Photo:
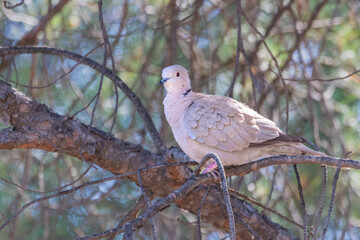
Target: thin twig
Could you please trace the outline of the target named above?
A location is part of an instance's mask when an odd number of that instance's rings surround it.
[[[7,183],[15,186],[25,191],[27,191],[35,193],[44,193],[44,192],[37,190],[29,189],[22,186],[6,179],[2,177],[0,177],[0,181],[1,180]]]
[[[227,212],[229,220],[230,234],[230,239],[232,240],[236,240],[236,237],[235,222],[233,210],[231,204],[230,198],[227,185],[226,178],[223,166],[217,154],[215,153],[207,153],[202,159],[197,168],[195,172],[195,176],[197,176],[200,168],[199,166],[203,164],[210,159],[214,159],[216,163],[219,171],[220,177],[220,182],[222,193],[224,199]]]
[[[320,151],[317,145],[310,141],[306,139],[306,143],[308,144],[316,150],[316,151],[320,152]]]
[[[241,198],[246,201],[247,201],[264,209],[265,210],[275,214],[281,218],[301,228],[302,230],[304,227],[304,226],[278,212],[267,206],[249,197],[244,194],[240,193],[240,192],[233,189],[229,188],[229,192]]]
[[[326,190],[327,182],[327,167],[324,165],[320,166],[323,168],[323,180],[321,194],[320,199],[319,210],[317,211],[317,215],[315,219],[315,224],[314,231],[311,232],[311,233],[315,239],[316,239],[319,226],[320,226],[322,212],[325,199]],[[306,140],[306,143],[313,147],[316,151],[320,152],[320,151],[316,144],[308,140]]]
[[[174,201],[185,194],[192,190],[196,187],[203,184],[215,181],[206,174],[202,174],[199,176],[193,176],[186,182],[180,187],[165,197],[157,201],[149,208],[148,208],[146,212],[134,220],[125,224],[132,227],[132,231],[137,228],[143,225],[143,223]],[[119,233],[124,231],[124,227],[119,227],[111,230],[106,231],[99,233],[94,234],[77,239],[80,240],[85,240],[96,239],[106,237],[112,234]]]
[[[103,17],[102,8],[102,0],[99,0],[98,4],[99,12],[99,21],[102,33],[104,44],[105,45],[104,52],[104,59],[103,63],[104,67],[106,67],[107,57],[107,53],[108,51],[109,55],[111,61],[112,71],[115,72],[115,61],[113,56],[112,49],[111,45],[109,41],[107,32]],[[114,115],[112,123],[109,132],[109,136],[107,140],[108,141],[110,137],[116,122],[119,100],[119,96],[117,87],[113,81],[114,86],[115,98]]]
[[[125,231],[124,238],[126,240],[132,240],[133,238],[133,227],[130,223],[126,223],[124,227],[124,233]]]
[[[99,102],[103,84],[104,74],[102,71],[100,78],[100,81],[98,90],[96,95],[95,96],[95,103],[92,112],[89,125],[86,134],[83,139],[82,143],[79,149],[79,153],[83,161],[82,149],[89,134],[94,121],[95,112],[97,108]],[[104,40],[105,44],[104,43],[104,48],[103,65],[105,69],[106,67],[108,47],[109,46],[110,46],[109,42],[108,42],[106,30],[103,20],[102,11],[102,2],[101,0],[98,2],[99,12],[99,19]],[[117,107],[115,110],[115,114],[112,126],[108,135],[108,137],[106,141],[109,141],[111,134],[116,118]],[[100,158],[101,155],[104,149],[103,146],[97,155],[96,159]],[[92,163],[89,167],[89,168],[93,166],[93,164]],[[118,102],[118,97],[116,102],[116,106]],[[117,90],[116,88],[116,92],[117,94]],[[105,142],[103,145],[106,144]],[[113,57],[112,60],[113,62]]]
[[[271,21],[265,31],[264,35],[261,34],[262,38],[262,40],[256,42],[254,52],[253,50],[252,56],[255,56],[255,53],[258,52],[259,46],[260,48],[261,43],[263,43],[265,38],[266,38],[277,25],[277,23],[282,17],[285,12],[291,8],[291,6],[295,0],[291,0],[284,6],[280,7],[276,13],[272,18]],[[252,26],[252,27],[255,31],[260,33],[256,28]],[[251,22],[252,21],[247,20],[250,26],[252,25]],[[246,16],[246,15],[244,11],[242,13],[245,18]]]
[[[16,240],[18,240],[19,239],[17,235],[16,237],[16,232],[14,230],[12,225],[9,225],[8,227],[10,232],[14,235],[12,236],[15,236]],[[6,219],[6,215],[1,211],[0,212],[0,216],[4,219]]]
[[[138,171],[135,171],[122,174],[110,177],[92,181],[86,182],[76,187],[74,187],[70,189],[59,192],[54,193],[43,197],[41,197],[29,202],[21,207],[21,209],[17,212],[10,218],[3,223],[0,227],[0,231],[10,223],[18,216],[27,208],[35,204],[36,203],[47,200],[52,198],[70,194],[80,189],[93,185],[105,182],[122,178],[131,176],[137,174]],[[192,162],[178,162],[176,163],[169,163],[159,164],[147,167],[141,168],[140,171],[142,171],[159,168],[173,166],[190,165],[194,165],[194,163]]]
[[[15,86],[17,89],[17,85],[19,81],[19,77],[16,65],[14,58],[13,56],[12,58],[12,62],[14,69],[15,73],[16,81],[15,80],[16,84]]]
[[[199,205],[197,216],[197,238],[198,240],[202,240],[201,225],[201,213],[202,207],[205,202],[207,196],[208,196],[210,189],[210,187],[208,186],[206,191]]]
[[[137,175],[138,179],[138,181],[141,191],[141,193],[145,200],[148,209],[149,208],[151,207],[151,204],[144,188],[143,183],[142,185],[141,175],[141,171],[138,171]],[[153,217],[150,217],[150,222],[152,229],[152,236],[154,240],[156,240],[156,230],[154,222]]]
[[[234,71],[233,77],[232,81],[228,90],[228,94],[227,95],[232,98],[233,96],[233,92],[236,79],[238,72],[239,65],[239,61],[241,49],[240,50],[241,44],[241,30],[242,32],[241,23],[242,25],[241,16],[242,9],[241,6],[241,0],[238,0],[237,3],[237,25],[238,29],[237,34],[237,44],[236,55]]]
[[[81,60],[77,61],[77,63],[68,71],[64,73],[58,77],[53,81],[45,85],[39,86],[31,86],[19,83],[18,80],[14,81],[11,80],[7,78],[1,74],[0,75],[5,81],[10,82],[16,84],[16,86],[20,86],[25,88],[34,89],[40,89],[47,88],[53,85],[61,79],[69,75],[78,65],[82,64],[82,61],[86,59],[89,56],[96,50],[104,45],[105,44],[99,44],[84,55]]]
[[[196,2],[197,5],[196,5],[194,10],[187,16],[179,20],[173,20],[169,22],[165,23],[160,26],[158,26],[152,29],[155,31],[162,29],[167,26],[175,23],[179,26],[181,26],[180,22],[184,24],[184,22],[192,17],[199,9],[202,5],[204,1],[205,0],[199,0],[197,1]]]
[[[281,71],[281,69],[277,60],[268,46],[265,40],[265,36],[261,34],[253,24],[248,19],[245,13],[243,12],[244,17],[252,28],[261,38],[261,44],[262,42],[269,53],[274,62],[278,72],[279,72],[278,76],[281,80],[284,88],[285,89],[286,107],[286,114],[285,127],[286,133],[288,133],[288,129],[289,113],[289,93],[288,88],[283,78]],[[288,5],[289,7],[292,1],[290,1]]]
[[[340,163],[342,168],[360,169],[360,161],[349,160],[340,158],[327,157],[309,156],[304,155],[296,156],[281,155],[283,156],[277,156],[265,158],[256,161],[241,165],[235,166],[225,166],[227,176],[243,176],[252,172],[269,166],[276,165],[303,164],[310,164],[325,165],[335,167]]]
[[[274,188],[276,177],[276,175],[280,167],[280,166],[281,165],[277,166],[274,172],[270,191],[268,198],[268,200],[267,200],[265,205],[267,206],[270,203],[272,195]]]
[[[126,215],[119,223],[117,226],[117,228],[121,227],[123,225],[127,222],[135,219],[136,217],[136,216],[142,207],[146,204],[144,199],[142,195],[139,200],[138,200],[136,204]],[[109,236],[107,240],[114,240],[114,239],[116,236],[116,234],[113,234]]]
[[[287,68],[290,63],[293,59],[293,55],[295,51],[296,51],[310,29],[312,29],[312,26],[315,20],[322,9],[326,4],[327,1],[328,3],[328,0],[323,0],[317,4],[312,12],[306,27],[300,34],[297,34],[295,43],[294,44],[288,52],[287,50],[288,56],[286,60],[285,60],[280,69],[279,73],[280,73],[285,69]],[[279,79],[279,75],[275,73],[276,77],[272,80],[272,84],[276,84]],[[267,88],[269,89],[262,95],[266,97],[271,88]],[[263,96],[260,100],[260,102],[264,100]],[[288,8],[290,12],[291,12],[291,8]],[[272,70],[271,67],[270,70]]]
[[[90,130],[93,124],[95,118],[94,118],[97,107],[99,102],[103,84],[104,75],[105,74],[101,73],[99,87],[96,95],[95,96],[95,100],[94,107],[93,107],[90,119],[90,123],[88,127],[87,125],[87,130],[85,135],[82,139],[82,143],[78,150],[80,157],[81,155],[81,160],[85,160],[84,156],[83,158],[82,150],[85,145],[86,140],[90,133]],[[103,66],[106,68],[107,50],[107,46],[105,43],[104,48]],[[101,149],[97,155],[96,159],[99,159],[104,149],[104,143]],[[89,167],[91,167],[95,164],[91,163]]]
[[[249,224],[240,216],[238,217],[240,218],[238,218],[243,226],[245,226],[246,229],[252,234],[251,239],[261,240],[261,238],[259,236]]]
[[[286,81],[301,82],[309,82],[313,81],[328,82],[336,81],[340,80],[344,80],[350,77],[359,73],[360,73],[360,69],[359,69],[355,71],[342,77],[339,77],[327,79],[317,78],[307,79],[289,78],[284,78],[282,79]],[[279,75],[273,71],[273,73],[279,77]]]
[[[317,216],[317,220],[315,220],[315,225],[313,233],[314,239],[318,238],[317,237],[317,233],[320,225],[321,219],[321,217],[323,209],[325,198],[326,189],[327,183],[327,175],[328,175],[327,171],[327,167],[323,165],[322,167],[323,169],[323,178],[322,189],[320,199],[319,209],[316,218]]]
[[[90,100],[87,105],[77,111],[68,118],[72,119],[75,118],[76,114],[77,115],[81,112],[87,109],[97,97],[97,94],[95,94]]]
[[[257,80],[253,73],[251,69],[251,63],[249,58],[244,48],[243,43],[241,36],[241,28],[237,31],[240,31],[240,38],[238,38],[238,41],[240,50],[244,57],[246,64],[248,68],[249,74],[251,78],[252,82],[253,90],[253,95],[255,107],[257,105],[257,101],[255,88],[258,86]],[[238,23],[241,27],[241,0],[238,0],[237,4],[237,12],[239,17],[238,19]],[[238,26],[239,28],[239,25]],[[239,32],[238,33],[239,35]]]
[[[331,199],[328,214],[326,219],[325,222],[322,233],[322,240],[324,240],[327,230],[331,215],[333,209],[336,192],[337,180],[338,180],[341,168],[341,162],[339,162],[338,166],[337,166],[335,174],[333,180],[333,185]]]
[[[44,191],[36,190],[23,187],[2,177],[0,177],[0,181],[1,180],[7,183],[15,186],[23,190],[35,193],[45,194],[47,193],[56,192],[69,186],[73,185],[77,182],[82,179],[91,168],[93,166],[89,166],[78,178],[73,181],[58,188],[52,190]]]
[[[306,208],[305,202],[303,194],[303,190],[302,186],[299,172],[296,164],[293,165],[293,166],[296,177],[298,188],[300,200],[300,204],[301,208],[303,211],[303,227],[304,233],[303,238],[304,240],[308,239],[307,221],[307,217]]]
[[[24,2],[24,0],[21,0],[20,2],[12,6],[8,6],[8,1],[4,1],[4,7],[7,9],[13,9],[17,7],[22,5]]]

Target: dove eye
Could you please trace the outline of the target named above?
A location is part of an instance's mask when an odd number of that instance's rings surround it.
[[[177,77],[180,77],[180,73],[178,71],[176,74]]]

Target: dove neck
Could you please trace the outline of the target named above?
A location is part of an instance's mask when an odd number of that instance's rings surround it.
[[[188,95],[191,91],[191,88],[190,88],[184,92],[183,95],[184,96]]]
[[[191,97],[192,97],[193,93],[190,87],[189,89],[183,90],[175,90],[177,91],[171,90],[172,91],[167,90],[166,96],[164,101],[168,101],[173,103],[177,103],[190,101]]]
[[[174,98],[178,100],[184,100],[180,98],[185,98],[185,99],[190,96],[192,92],[191,87],[192,86],[184,86],[178,87],[169,85],[165,87],[166,91],[166,98]]]
[[[185,95],[184,93],[188,91],[176,92],[167,92],[167,94],[163,102],[164,105],[165,115],[168,121],[171,126],[176,126],[176,125],[179,121],[181,118],[181,114],[178,114],[184,112],[187,107],[192,103],[193,95],[194,94],[191,90]]]

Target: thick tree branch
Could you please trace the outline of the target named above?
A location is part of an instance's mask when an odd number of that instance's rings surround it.
[[[55,113],[43,104],[34,101],[15,89],[5,82],[0,81],[0,116],[13,127],[4,129],[0,133],[0,149],[33,148],[63,153],[93,163],[116,174],[135,172],[142,168],[166,162],[165,154],[161,155],[152,153],[138,145],[110,137],[105,133],[91,127],[86,140],[85,137],[89,127],[80,122]],[[251,239],[250,233],[241,225],[241,219],[247,222],[259,235],[261,239],[283,237],[283,239],[295,239],[283,227],[271,222],[265,215],[258,213],[250,204],[231,196],[231,203],[233,207],[236,224],[238,238],[245,239]],[[207,222],[213,223],[216,227],[227,232],[229,228],[227,215],[223,198],[218,188],[212,188],[202,208],[202,219]],[[176,184],[170,184],[172,180],[168,178],[167,169],[162,167],[142,172],[143,186],[149,194],[164,197],[176,190]],[[190,194],[178,198],[175,203],[180,207],[196,214],[202,198],[206,191],[206,186],[197,186]],[[179,161],[188,159],[174,148],[171,155]],[[132,181],[137,182],[136,174],[127,177]],[[186,182],[186,179],[179,179],[178,182]]]

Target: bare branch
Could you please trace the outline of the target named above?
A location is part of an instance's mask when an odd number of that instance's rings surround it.
[[[202,240],[201,225],[201,212],[203,205],[205,202],[207,196],[208,196],[210,189],[210,188],[208,185],[206,192],[201,200],[200,204],[199,205],[197,216],[197,234],[198,240]]]
[[[60,50],[55,48],[41,47],[13,47],[9,48],[0,48],[0,56],[15,54],[21,54],[40,53],[61,56],[63,56],[78,62],[82,61],[83,64],[86,65],[103,74],[113,81],[126,95],[131,101],[136,109],[143,120],[153,140],[156,147],[159,152],[165,152],[166,148],[160,137],[160,136],[155,127],[153,122],[150,117],[149,114],[143,106],[140,100],[126,84],[117,76],[111,71],[93,60],[83,57],[75,53],[69,52],[64,50]]]
[[[357,70],[352,72],[342,77],[331,78],[329,79],[316,78],[308,79],[290,78],[281,78],[286,81],[301,82],[309,82],[314,81],[329,82],[341,80],[344,80],[352,76],[360,73],[360,69]],[[279,77],[281,76],[279,75],[273,71],[272,72]]]
[[[246,64],[248,68],[249,74],[251,78],[253,87],[253,95],[255,106],[257,105],[256,94],[256,89],[260,92],[262,92],[263,88],[262,84],[259,82],[263,80],[258,79],[255,76],[251,68],[251,61],[246,52],[241,38],[241,27],[240,29],[241,23],[241,0],[238,0],[238,6],[237,10],[238,14],[238,24],[239,28],[238,33],[238,37],[240,34],[240,38],[238,38],[238,40],[239,48],[244,57]]]
[[[37,203],[53,198],[66,195],[75,192],[80,189],[93,185],[108,181],[113,180],[131,175],[135,174],[133,173],[129,174],[124,174],[116,176],[88,182],[82,184],[76,187],[70,189],[55,193],[42,197],[29,202],[23,206],[21,208],[17,213],[7,220],[1,225],[0,226],[0,231],[10,223],[18,216],[27,208]]]
[[[229,220],[230,232],[230,239],[232,240],[236,240],[236,237],[235,222],[233,210],[232,208],[228,190],[224,168],[218,155],[214,153],[209,153],[203,157],[201,161],[195,170],[194,173],[195,176],[198,176],[199,170],[208,160],[212,159],[216,162],[218,170],[219,170],[221,187],[222,194],[225,201],[225,204]],[[246,222],[244,225],[247,226]]]
[[[136,204],[128,213],[119,223],[117,226],[117,228],[118,228],[125,224],[125,223],[135,219],[141,208],[146,204],[144,198],[142,197],[140,197]],[[114,240],[114,239],[116,236],[116,234],[111,234],[107,240]]]
[[[313,233],[314,238],[318,237],[317,236],[317,233],[320,225],[322,212],[323,211],[323,207],[325,199],[326,188],[327,182],[327,168],[326,166],[322,166],[323,170],[323,176],[322,189],[320,198],[320,202],[319,207],[317,213],[317,218],[315,221],[315,225]]]
[[[43,31],[49,22],[55,15],[59,13],[70,0],[60,0],[58,3],[50,8],[46,15],[42,16],[39,21],[39,25],[38,23],[34,28],[29,31],[19,40],[16,43],[17,46],[34,45],[37,41],[37,37],[40,32]],[[3,59],[3,60],[0,65],[0,71],[4,69],[7,65],[11,63],[13,59],[13,55],[8,57]],[[6,7],[7,5],[7,1],[4,1],[4,4],[5,8],[12,9],[17,7],[23,4],[24,0],[21,0],[21,2],[13,6]]]
[[[252,199],[244,194],[241,193],[233,189],[229,189],[229,191],[230,193],[235,195],[243,199],[264,209],[265,210],[275,214],[280,217],[293,224],[303,229],[304,227],[304,226],[287,217],[280,213],[268,207],[253,199]]]
[[[358,161],[351,160],[339,158],[328,157],[306,156],[307,155],[294,156],[280,155],[282,156],[277,156],[260,159],[260,160],[237,166],[229,166],[225,167],[226,173],[227,171],[227,176],[242,176],[254,171],[273,165],[292,164],[312,164],[332,166],[333,167],[338,166],[339,162],[341,168],[347,168],[360,169],[360,162]]]
[[[19,86],[32,89],[40,89],[47,88],[53,85],[70,74],[77,66],[81,64],[84,59],[89,56],[96,50],[102,46],[104,45],[102,44],[100,44],[92,49],[82,57],[82,60],[81,60],[74,65],[71,69],[58,77],[53,81],[47,84],[40,86],[33,86],[22,84],[18,82],[18,77],[16,78],[17,80],[15,81],[13,81],[0,74],[0,78],[1,77],[8,82],[16,84],[15,87]],[[13,59],[14,63],[14,67],[15,66],[15,62]],[[17,73],[16,69],[15,67],[15,72]],[[90,104],[93,101],[90,101],[89,106]],[[81,109],[79,112],[82,111]],[[74,115],[76,115],[75,113]]]
[[[146,202],[147,208],[150,208],[151,206],[151,204],[145,190],[141,180],[141,171],[138,171],[137,175],[138,181],[141,191],[141,193]],[[152,227],[152,235],[153,239],[156,239],[156,231],[154,223],[153,217],[152,217],[149,219]]]
[[[24,0],[21,0],[20,2],[12,6],[8,6],[8,1],[4,1],[4,7],[7,9],[13,9],[17,7],[22,5],[24,2]]]
[[[241,0],[238,0],[237,3],[237,25],[238,29],[237,34],[237,45],[235,63],[234,72],[233,76],[232,81],[227,92],[227,95],[232,98],[233,98],[233,92],[236,79],[238,72],[239,65],[239,61],[242,43],[241,34],[241,23],[242,25],[241,16],[242,11],[241,4]]]
[[[327,230],[331,215],[333,209],[336,192],[336,190],[337,180],[338,180],[341,168],[341,164],[339,163],[336,169],[336,171],[333,180],[333,185],[331,199],[328,214],[326,219],[325,222],[322,233],[322,240],[324,240],[326,235]]]
[[[214,179],[205,174],[198,176],[193,176],[184,184],[179,188],[165,197],[155,202],[152,207],[147,209],[147,211],[136,219],[126,224],[124,230],[124,227],[115,228],[111,230],[100,233],[94,234],[90,236],[77,239],[80,240],[87,240],[110,236],[110,234],[118,233],[122,232],[128,228],[132,230],[139,227],[143,225],[145,221],[152,217],[162,209],[180,197],[185,195],[197,186],[201,184],[209,183]],[[129,235],[127,239],[132,239]]]
[[[296,177],[298,188],[298,189],[300,200],[301,209],[303,210],[303,238],[304,240],[308,239],[307,218],[306,207],[304,198],[303,193],[303,189],[302,187],[300,175],[296,164],[293,165],[293,166]]]

